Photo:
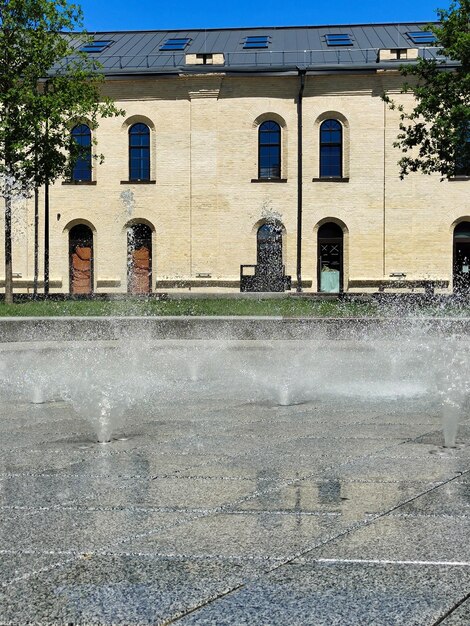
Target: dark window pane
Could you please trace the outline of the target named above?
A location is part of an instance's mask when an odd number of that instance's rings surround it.
[[[328,46],[348,45],[352,45],[352,40],[350,35],[346,33],[347,34],[341,33],[341,34],[337,33],[335,34],[326,34],[325,38]]]
[[[321,136],[321,140],[322,144],[328,143],[331,144],[340,144],[341,142],[341,132],[339,131],[330,130],[328,131],[322,130]]]
[[[408,32],[407,34],[413,42],[418,44],[425,43],[433,43],[436,41],[436,37],[433,32],[429,31],[415,31],[413,32]]]
[[[464,158],[460,158],[457,160],[455,172],[457,176],[470,176],[470,158],[466,160]]]
[[[71,180],[76,181],[91,181],[92,169],[91,138],[91,132],[89,127],[83,123],[74,127],[71,132],[71,137],[74,144],[73,149],[76,156],[72,167]]]
[[[131,159],[142,159],[147,152],[146,148],[136,147],[131,147],[130,151],[131,157]]]
[[[260,172],[259,177],[262,178],[280,178],[280,167],[277,165],[265,165],[260,167]]]
[[[137,123],[132,126],[129,131],[130,135],[148,135],[149,133],[149,127],[142,123]]]
[[[320,127],[320,177],[335,177],[340,178],[342,175],[342,125],[336,120],[325,120]]]
[[[184,50],[191,40],[188,38],[178,38],[174,39],[167,39],[164,43],[160,48],[160,50]]]
[[[470,176],[470,121],[463,128],[461,132],[461,147],[457,151],[456,157],[456,161],[455,174],[458,176]]]
[[[277,152],[277,147],[275,146],[262,146],[264,145],[260,146],[260,156],[262,160],[263,161],[267,159],[270,159],[272,154],[273,154],[273,150],[275,151],[274,154],[275,156]]]
[[[280,143],[280,136],[278,132],[262,132],[260,135],[260,140],[261,144],[265,145],[268,144],[273,144],[275,145]]]
[[[270,43],[270,36],[248,36],[245,40],[243,48],[267,48]]]
[[[341,127],[338,121],[330,119],[331,120],[327,120],[322,123],[322,129],[340,129]]]
[[[130,180],[150,180],[150,130],[148,126],[142,123],[136,123],[129,130],[129,176]]]
[[[276,122],[270,121],[266,121],[260,125],[259,132],[259,178],[280,178],[280,168],[281,156],[280,152],[281,148],[280,143],[280,127]]]
[[[91,159],[79,158],[76,163],[73,169],[73,174],[72,179],[75,181],[91,181]]]
[[[114,42],[106,40],[100,41],[96,40],[86,44],[81,47],[79,51],[88,53],[95,52],[101,52],[111,45]]]

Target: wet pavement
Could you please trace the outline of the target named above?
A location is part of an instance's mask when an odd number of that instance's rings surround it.
[[[3,392],[0,413],[0,624],[144,626],[154,624],[325,626],[469,626],[470,615],[470,424],[462,419],[456,449],[443,449],[439,405],[411,392],[406,398],[343,397],[340,403],[318,395],[293,406],[280,406],[268,393],[238,398],[227,383],[192,395],[183,386],[176,395],[162,394],[161,401],[130,403],[115,429],[111,444],[98,445],[91,422],[84,420],[67,401],[46,397],[43,404],[32,404],[27,394],[11,388]]]

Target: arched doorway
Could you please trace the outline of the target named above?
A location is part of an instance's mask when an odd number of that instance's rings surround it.
[[[148,294],[151,292],[152,272],[152,232],[150,227],[146,224],[138,223],[129,227],[127,231],[127,242],[128,260],[127,264],[128,270],[127,277],[128,293],[136,295],[139,294]]]
[[[258,229],[257,236],[257,263],[275,267],[282,266],[282,225],[275,223],[265,223]]]
[[[269,222],[262,225],[257,232],[257,274],[259,282],[259,291],[284,291],[284,273],[282,249],[282,224]]]
[[[331,222],[327,222],[318,229],[318,260],[317,264],[318,282],[318,291],[328,293],[339,293],[343,291],[343,230],[338,224]]]
[[[89,294],[93,292],[93,234],[90,228],[80,223],[69,230],[69,257],[70,291],[71,294]]]
[[[462,221],[454,228],[453,245],[453,290],[457,293],[470,293],[470,221]]]

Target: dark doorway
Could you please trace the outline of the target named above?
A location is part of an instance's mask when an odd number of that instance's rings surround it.
[[[240,290],[243,292],[281,292],[291,289],[291,276],[285,275],[285,267],[283,264],[283,229],[281,223],[271,222],[262,225],[257,232],[257,265],[240,265]]]
[[[91,230],[88,226],[82,225],[77,225],[72,228],[69,233],[69,262],[70,294],[91,294],[93,291],[93,235]]]
[[[266,223],[258,229],[257,238],[257,263],[263,265],[269,266],[275,270],[282,266],[282,227],[279,225],[270,223]]]
[[[339,293],[343,291],[343,231],[340,226],[332,222],[328,222],[320,227],[318,231],[318,291],[328,293]]]
[[[282,256],[282,225],[274,223],[266,223],[259,228],[257,234],[257,273],[259,284],[259,291],[284,291],[284,270]]]
[[[470,294],[470,222],[462,222],[456,226],[454,231],[453,252],[453,289],[455,293],[461,293]]]
[[[148,294],[151,292],[152,266],[152,232],[149,226],[142,224],[136,224],[128,228],[127,235],[128,265],[128,273],[127,277],[128,293],[136,295],[139,294]]]

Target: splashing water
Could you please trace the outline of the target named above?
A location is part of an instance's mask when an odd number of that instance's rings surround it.
[[[98,419],[98,427],[97,432],[98,442],[103,444],[111,442],[111,411],[112,407],[111,404],[105,395],[99,403],[100,411]]]
[[[459,427],[460,409],[456,404],[446,403],[443,405],[442,418],[442,424],[444,440],[444,447],[449,448],[456,448],[456,441]]]
[[[136,205],[134,192],[130,189],[126,189],[120,193],[120,197],[122,204],[124,212],[124,217],[125,221],[126,221],[132,218],[135,212],[135,205]],[[122,215],[118,215],[116,218],[117,222],[122,220]]]
[[[88,421],[93,428],[95,441],[104,442],[114,441],[122,435],[121,428],[129,428],[130,413],[136,419],[145,419],[148,411],[151,416],[159,406],[194,405],[211,397],[225,406],[255,403],[285,406],[304,403],[313,407],[322,403],[339,409],[357,407],[359,414],[364,403],[376,403],[381,414],[409,407],[420,414],[441,415],[445,446],[455,447],[459,421],[466,419],[465,409],[470,390],[470,352],[458,350],[460,338],[428,336],[417,331],[399,340],[366,335],[346,340],[327,340],[323,339],[263,341],[235,341],[221,340],[179,341],[127,338],[107,344],[85,341],[58,349],[48,348],[3,355],[2,392],[36,402],[59,397],[69,403],[79,417]]]

